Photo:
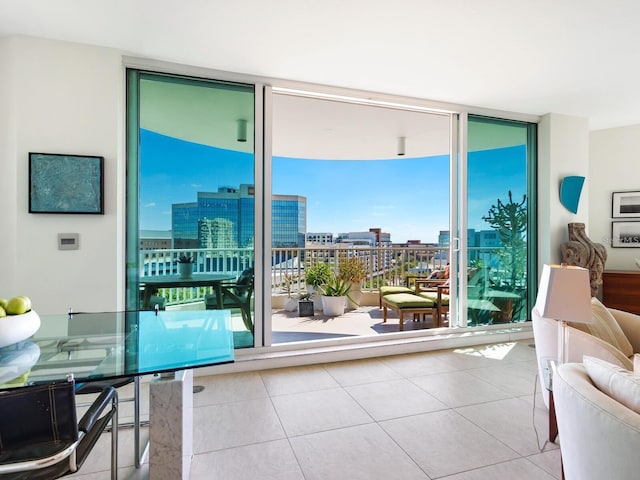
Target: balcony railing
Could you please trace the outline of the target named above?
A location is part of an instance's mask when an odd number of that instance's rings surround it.
[[[408,275],[427,275],[434,270],[443,270],[449,260],[449,249],[444,248],[420,246],[398,247],[343,247],[338,245],[333,247],[277,248],[272,249],[270,262],[272,295],[289,294],[293,296],[306,291],[305,267],[317,262],[327,262],[333,271],[337,271],[340,259],[345,256],[360,258],[366,266],[367,275],[361,284],[362,291],[377,291],[381,285],[404,285]],[[254,249],[236,249],[183,249],[145,250],[140,252],[140,282],[147,276],[174,275],[178,273],[177,265],[180,254],[192,255],[194,261],[194,273],[224,273],[238,277],[245,269],[255,267]],[[500,286],[509,276],[503,264],[505,249],[501,247],[487,248],[469,248],[468,264],[472,267],[487,267],[484,273],[486,280],[494,286]],[[210,288],[206,287],[195,288],[182,287],[162,289],[159,293],[166,298],[168,305],[203,301]],[[519,287],[524,287],[525,279],[522,271]]]

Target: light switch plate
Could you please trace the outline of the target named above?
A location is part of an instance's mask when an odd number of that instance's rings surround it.
[[[58,250],[77,250],[79,247],[79,235],[76,233],[59,233],[58,236]]]

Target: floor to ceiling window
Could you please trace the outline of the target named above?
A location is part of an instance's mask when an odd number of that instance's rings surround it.
[[[129,70],[127,76],[128,120],[127,227],[127,308],[231,309],[237,346],[254,346],[254,312],[256,205],[254,137],[254,86]]]
[[[467,159],[462,208],[466,214],[460,226],[466,230],[466,252],[461,250],[460,267],[465,273],[458,277],[467,281],[465,286],[461,285],[461,292],[467,291],[460,299],[460,305],[465,306],[466,316],[462,316],[463,324],[472,325],[506,323],[526,320],[531,307],[528,288],[530,278],[536,278],[530,265],[535,265],[535,247],[529,240],[534,238],[535,198],[534,177],[535,139],[536,128],[534,124],[475,116],[469,116],[467,130]]]
[[[378,294],[380,286],[407,286],[416,292],[424,278],[441,276],[453,266],[449,288],[441,289],[437,303],[441,314],[404,322],[404,330],[426,330],[438,326],[473,326],[526,320],[531,303],[530,274],[534,263],[535,213],[535,125],[410,105],[306,94],[246,84],[132,70],[127,71],[127,151],[127,308],[231,309],[237,348],[292,342],[394,334],[400,329],[397,315],[384,322]],[[322,305],[328,275],[349,284],[344,315],[328,314]],[[312,301],[311,315],[301,315],[299,300]],[[232,293],[226,300],[220,295],[220,286]],[[324,287],[315,284],[318,276],[324,276]]]

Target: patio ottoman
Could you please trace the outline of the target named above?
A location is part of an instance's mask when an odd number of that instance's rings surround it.
[[[437,319],[437,309],[434,301],[411,293],[393,293],[382,296],[383,316],[383,322],[387,322],[387,308],[394,310],[398,314],[399,320],[399,330],[403,331],[404,313],[410,313],[420,315],[427,313],[432,313],[432,318]]]
[[[408,287],[400,286],[382,286],[379,290],[379,307],[382,308],[382,299],[385,295],[401,293],[411,293],[414,291]]]

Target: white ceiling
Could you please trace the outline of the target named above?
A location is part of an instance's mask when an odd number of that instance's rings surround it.
[[[0,36],[22,34],[117,48],[130,55],[266,77],[316,83],[536,115],[552,112],[588,118],[591,130],[640,123],[640,3],[636,0],[311,0],[55,0],[0,0]]]

